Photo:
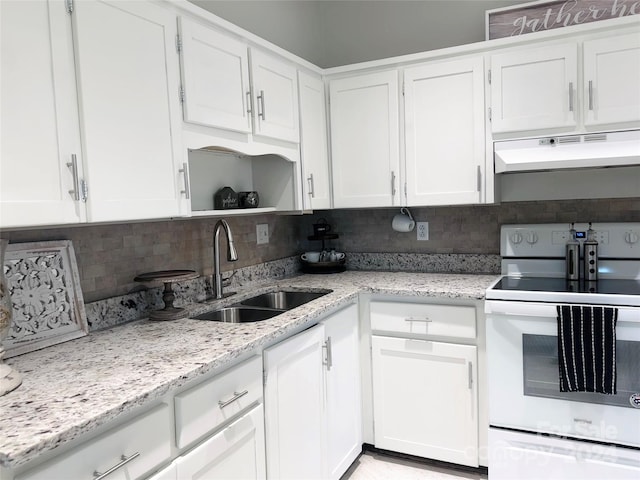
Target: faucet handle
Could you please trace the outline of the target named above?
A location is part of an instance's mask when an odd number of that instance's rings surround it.
[[[227,286],[229,286],[232,282],[233,277],[236,275],[237,271],[238,270],[233,270],[231,274],[227,277],[225,279],[223,276],[222,281],[222,285],[226,287]]]

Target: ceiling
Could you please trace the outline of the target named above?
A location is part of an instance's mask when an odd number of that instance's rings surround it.
[[[483,41],[485,37],[485,10],[509,6],[523,2],[519,0],[189,0],[193,3],[305,59],[324,68]]]

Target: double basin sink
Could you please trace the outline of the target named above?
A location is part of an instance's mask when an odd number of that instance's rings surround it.
[[[307,303],[331,292],[331,290],[315,291],[289,291],[279,290],[279,291],[264,293],[241,301],[236,304],[214,310],[192,317],[195,319],[224,322],[229,323],[243,323],[256,322],[269,319],[287,311]]]

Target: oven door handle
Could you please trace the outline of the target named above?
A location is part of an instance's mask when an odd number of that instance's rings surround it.
[[[491,315],[499,315],[525,317],[538,317],[552,319],[557,319],[556,303],[545,303],[518,301],[492,300],[485,300],[485,313]],[[618,322],[640,323],[640,307],[630,307],[606,305],[585,305],[588,306],[596,306],[618,308]]]

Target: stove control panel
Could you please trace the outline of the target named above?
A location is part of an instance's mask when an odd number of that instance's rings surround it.
[[[571,224],[537,224],[503,225],[501,229],[501,257],[546,258],[564,258],[566,245],[571,238]],[[630,222],[628,223],[593,223],[592,228],[594,232],[593,237],[598,243],[599,258],[629,258],[640,259],[640,222]],[[588,223],[574,223],[576,240],[581,244],[587,239]]]

